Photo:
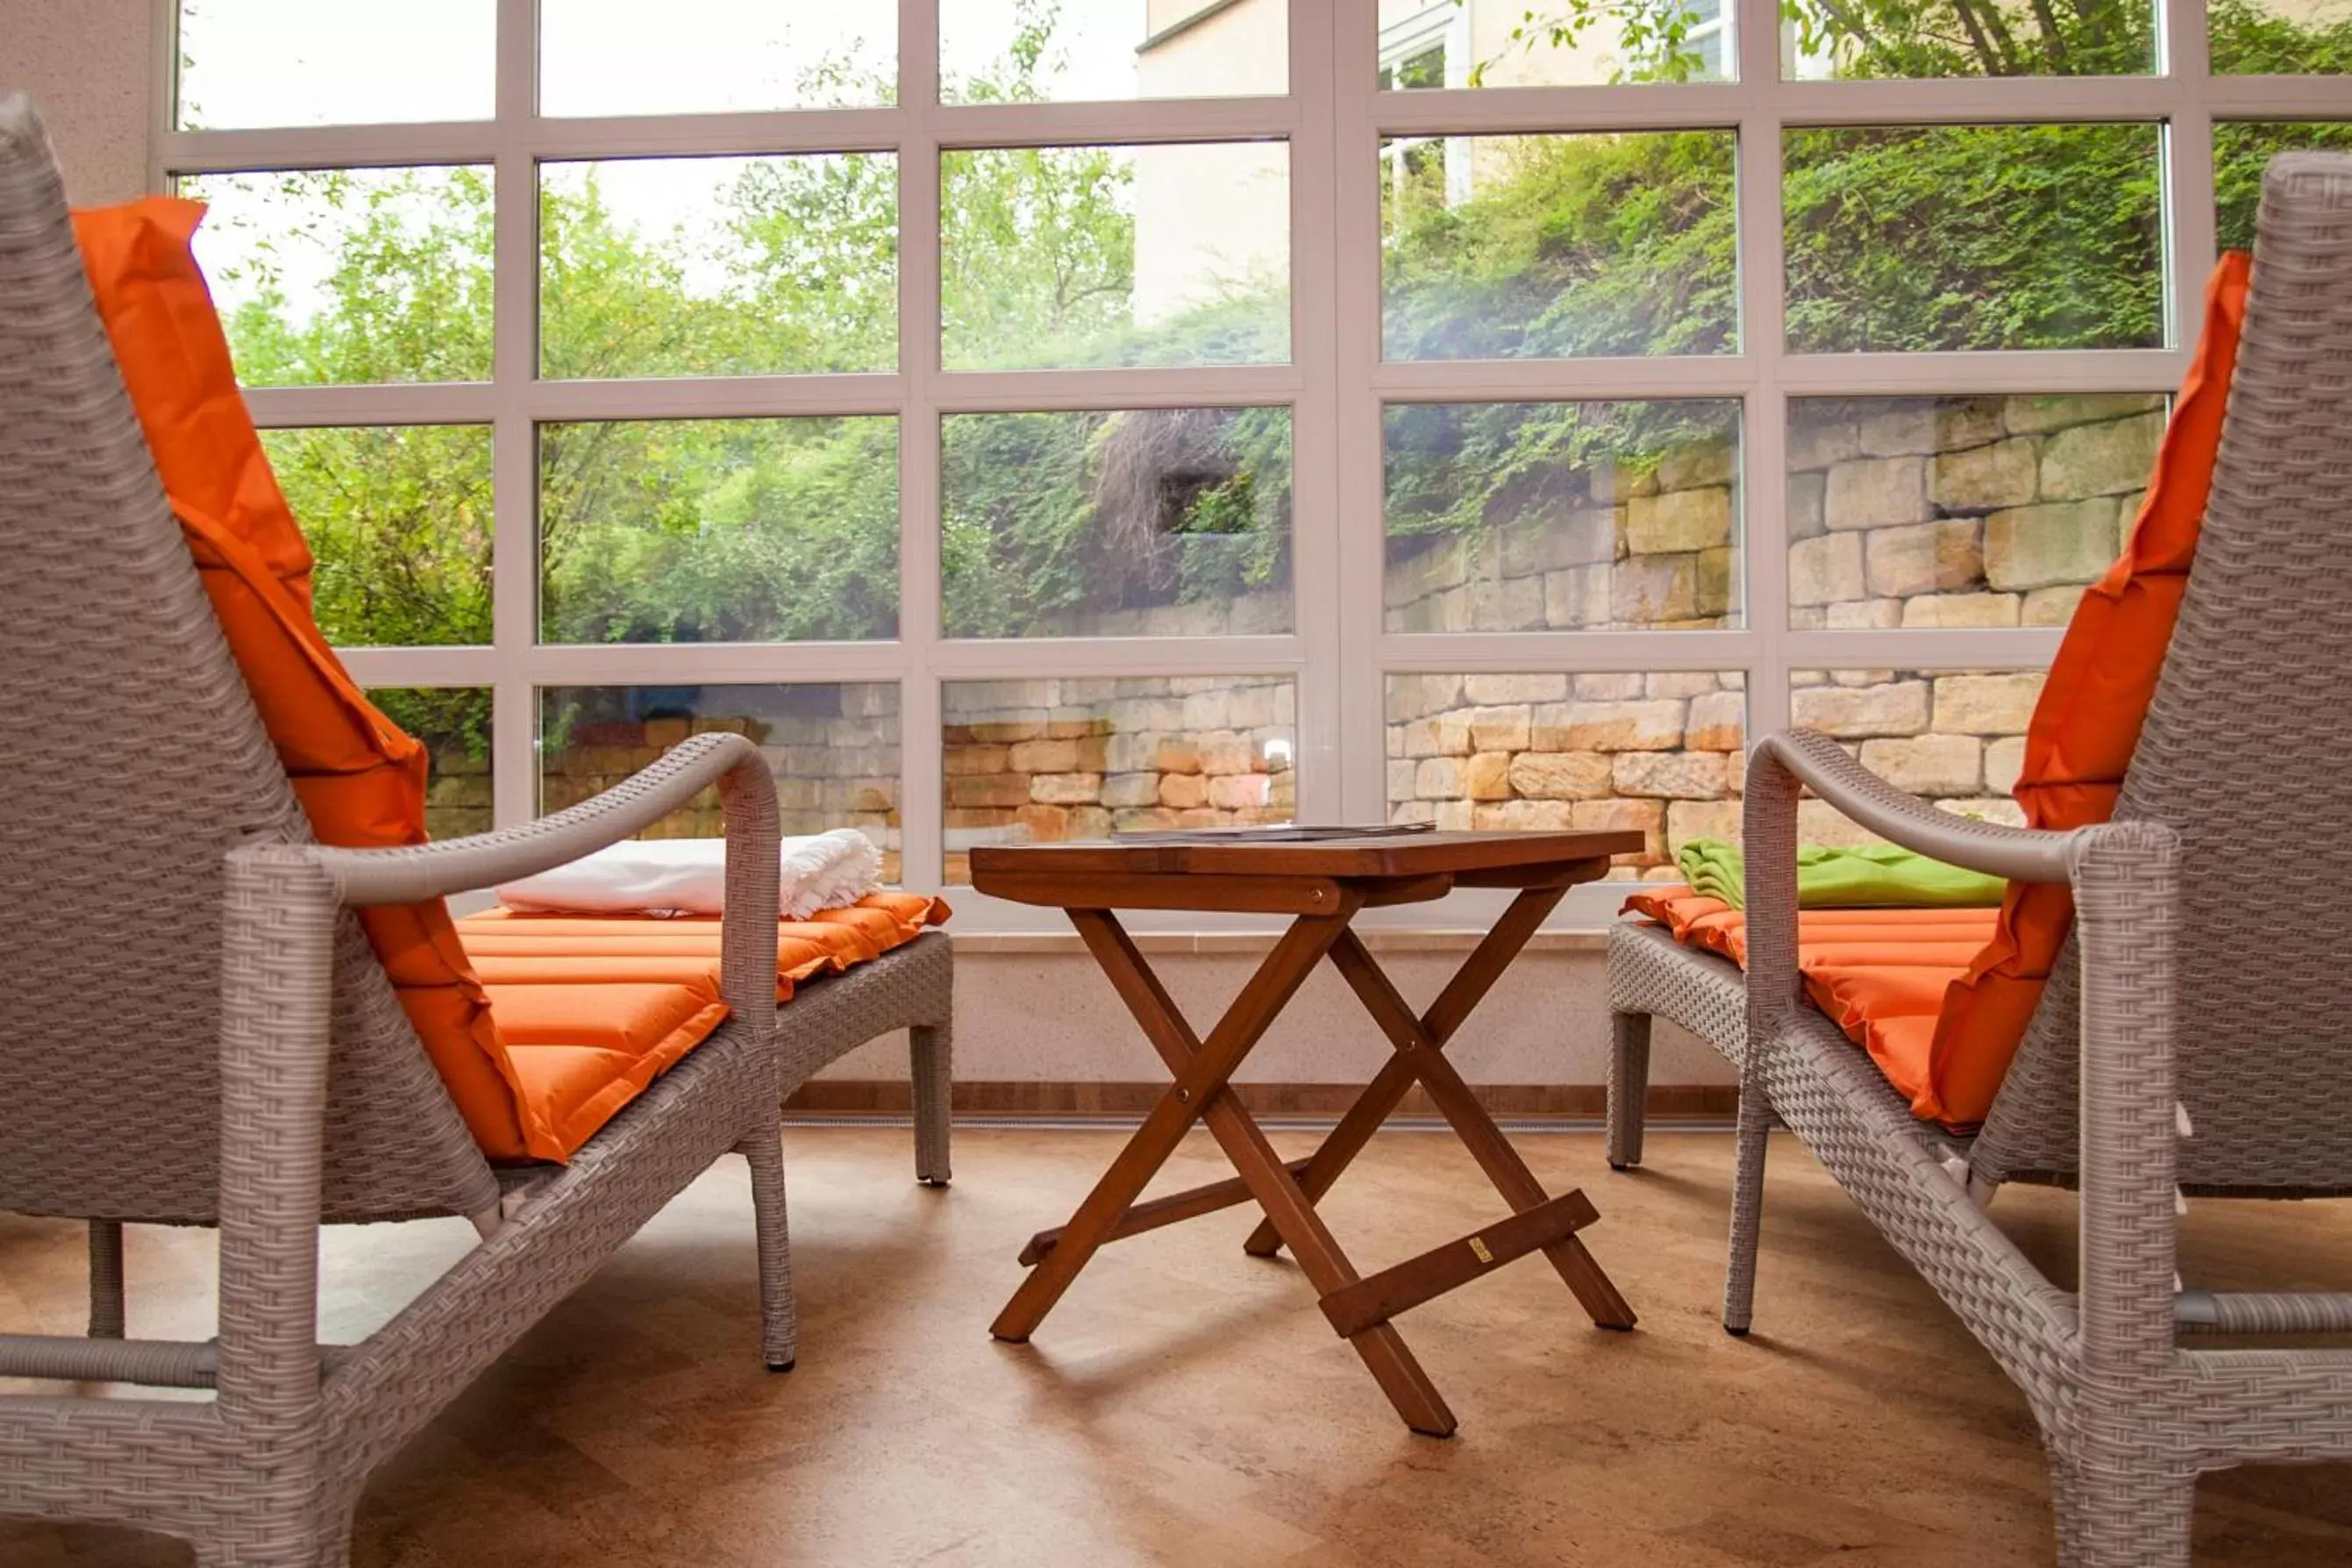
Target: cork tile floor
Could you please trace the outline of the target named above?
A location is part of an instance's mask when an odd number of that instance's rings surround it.
[[[1252,1210],[1236,1209],[1107,1248],[1027,1348],[992,1342],[984,1325],[1019,1275],[1013,1256],[1031,1230],[1059,1222],[1117,1147],[1107,1132],[960,1130],[952,1190],[915,1187],[905,1132],[844,1126],[789,1134],[802,1331],[799,1370],[775,1377],[760,1369],[747,1185],[738,1163],[707,1175],[383,1472],[362,1508],[355,1562],[374,1568],[732,1568],[739,1564],[1261,1564],[1508,1568],[1519,1564],[1978,1564],[2048,1563],[2046,1481],[2022,1400],[1796,1145],[1776,1139],[1756,1335],[1735,1342],[1715,1325],[1730,1143],[1715,1133],[1654,1134],[1643,1172],[1610,1173],[1592,1136],[1533,1135],[1520,1142],[1552,1190],[1581,1183],[1604,1214],[1591,1243],[1645,1319],[1633,1336],[1594,1331],[1540,1261],[1523,1261],[1401,1321],[1463,1425],[1450,1442],[1411,1437],[1321,1318],[1294,1268],[1241,1256]],[[1497,1215],[1490,1192],[1450,1138],[1402,1131],[1379,1139],[1326,1206],[1360,1265],[1380,1266]],[[2352,1469],[2245,1470],[2210,1479],[2200,1494],[2200,1563],[2352,1563]],[[2215,1284],[2352,1279],[2352,1208],[2311,1205],[2201,1207],[2189,1224],[2190,1272]],[[325,1310],[331,1336],[354,1337],[387,1315],[471,1233],[441,1222],[331,1239]],[[0,1216],[0,1328],[79,1332],[83,1247],[73,1226]],[[132,1235],[133,1333],[209,1332],[210,1239],[149,1229]],[[129,1532],[0,1522],[0,1562],[24,1568],[184,1563],[183,1549]],[[1998,1210],[2021,1244],[2063,1276],[2073,1243],[2069,1198],[2012,1190]],[[1225,1173],[1213,1146],[1196,1138],[1163,1180],[1188,1183]]]

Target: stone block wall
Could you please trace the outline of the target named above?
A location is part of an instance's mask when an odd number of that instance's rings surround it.
[[[1789,452],[1790,626],[1801,629],[2063,626],[2085,586],[2115,560],[2147,482],[2166,416],[2166,400],[2157,395],[1808,399],[1793,405]]]
[[[1790,625],[1801,629],[2063,625],[2084,587],[2114,559],[2149,472],[2166,414],[2160,395],[1809,399],[1792,403],[1789,435]],[[1601,463],[1563,483],[1556,505],[1484,533],[1400,536],[1388,540],[1386,626],[1392,632],[1713,628],[1739,624],[1738,447],[1719,437],[1671,452],[1649,467]]]
[[[746,734],[759,745],[774,776],[784,834],[803,835],[841,827],[856,827],[883,849],[885,881],[902,880],[899,780],[901,770],[899,691],[893,682],[832,685],[705,688],[687,703],[661,703],[653,716],[635,717],[606,702],[573,720],[560,738],[551,737],[541,753],[541,809],[555,811],[617,784],[692,734],[716,731]],[[646,837],[707,837],[723,835],[723,819],[715,788],[659,822]]]
[[[1734,623],[1738,588],[1738,450],[1727,438],[1685,447],[1645,469],[1605,464],[1568,478],[1556,506],[1496,527],[1486,534],[1399,535],[1389,538],[1384,593],[1386,629],[1401,633],[1624,628],[1712,628]]]
[[[1054,616],[1038,616],[1024,634],[1033,637],[1188,637],[1223,636],[1284,635],[1294,630],[1294,595],[1286,580],[1281,587],[1152,605],[1072,610]]]
[[[1615,860],[1612,879],[1674,880],[1673,854],[1693,837],[1740,837],[1748,692],[1738,672],[1393,676],[1387,684],[1387,796],[1391,822],[1429,822],[1443,829],[1608,829],[1641,831],[1645,848]],[[2042,680],[2039,672],[1844,670],[1791,672],[1794,719],[1840,738],[1874,772],[1949,809],[2008,823],[2022,820],[2007,793],[2021,763],[2022,736]],[[1801,837],[1804,843],[1856,844],[1869,837],[1821,802],[1801,803]]]
[[[495,826],[492,763],[488,754],[478,754],[474,744],[465,737],[425,735],[430,759],[425,818],[429,837],[437,841],[487,832]]]
[[[1391,822],[1426,822],[1447,830],[1618,829],[1643,833],[1644,850],[1617,858],[1611,877],[1621,879],[1672,878],[1672,850],[1693,837],[1737,837],[1744,758],[1746,691],[1738,672],[1391,676],[1387,688],[1387,795]]]
[[[2022,765],[2024,736],[2044,678],[2042,671],[1844,669],[1791,671],[1791,721],[1835,737],[1867,767],[1891,784],[1961,815],[2021,826],[2024,816],[2010,794]],[[1801,843],[1840,846],[1875,841],[1822,802],[1807,797],[1798,807]]]
[[[1118,832],[1289,821],[1296,807],[1296,692],[1286,676],[1044,679],[949,683],[943,692],[946,876],[949,883],[969,882],[969,850],[976,845],[1099,838]]]

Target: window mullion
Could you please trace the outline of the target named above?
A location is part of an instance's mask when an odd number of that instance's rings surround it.
[[[2162,57],[2181,100],[2166,130],[2164,188],[2168,271],[2172,306],[2171,342],[2183,353],[2192,350],[2201,325],[2203,283],[2217,257],[2213,115],[2210,104],[2210,43],[2205,0],[2161,0]]]
[[[1339,774],[1339,812],[1345,822],[1378,822],[1386,818],[1386,673],[1383,626],[1385,551],[1381,399],[1375,388],[1381,361],[1381,254],[1380,177],[1376,121],[1381,108],[1378,81],[1378,0],[1330,0],[1327,37],[1332,186],[1334,337],[1331,373],[1339,557],[1338,693],[1340,718],[1338,750],[1330,760]]]
[[[1742,119],[1738,153],[1738,261],[1741,299],[1740,344],[1754,373],[1744,402],[1741,447],[1740,556],[1745,584],[1744,622],[1755,637],[1755,655],[1747,671],[1747,733],[1752,737],[1787,727],[1789,721],[1788,661],[1783,641],[1788,625],[1786,469],[1787,397],[1780,370],[1785,358],[1783,207],[1780,179],[1782,121],[1772,105],[1780,95],[1778,12],[1770,0],[1749,0],[1741,16],[1742,71],[1757,105]],[[1759,12],[1774,16],[1769,31],[1762,27]]]
[[[493,349],[491,382],[493,531],[492,668],[493,716],[491,742],[495,822],[502,827],[527,822],[538,813],[538,697],[530,679],[529,659],[537,632],[537,454],[530,402],[538,367],[538,179],[530,138],[536,112],[537,0],[498,0],[494,174]]]
[[[904,130],[898,147],[898,382],[903,396],[898,430],[900,541],[900,752],[899,808],[903,883],[912,889],[937,889],[944,872],[943,753],[940,676],[938,661],[941,598],[941,431],[939,402],[940,296],[939,0],[899,0],[899,104]]]
[[[1290,87],[1299,126],[1291,146],[1292,358],[1301,387],[1294,405],[1292,563],[1294,625],[1307,657],[1297,691],[1299,755],[1297,815],[1305,821],[1360,820],[1363,807],[1349,798],[1349,781],[1360,771],[1354,753],[1371,742],[1352,737],[1348,723],[1347,595],[1348,518],[1340,503],[1344,441],[1340,401],[1339,345],[1345,337],[1338,300],[1339,204],[1343,199],[1333,67],[1334,0],[1290,0]]]

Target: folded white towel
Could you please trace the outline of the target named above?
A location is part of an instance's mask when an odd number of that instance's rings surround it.
[[[550,871],[497,887],[497,895],[507,907],[529,911],[592,914],[719,914],[724,911],[724,839],[638,839],[611,846]],[[838,829],[807,837],[789,837],[782,840],[780,904],[784,919],[804,919],[821,910],[851,905],[880,886],[881,853],[870,840],[855,829]]]

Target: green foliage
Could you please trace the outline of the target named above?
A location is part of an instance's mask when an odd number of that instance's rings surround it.
[[[226,323],[248,385],[487,380],[491,362],[492,223],[489,173],[480,168],[310,172],[206,177],[187,182],[188,195],[222,201],[234,216],[223,221],[253,229],[247,256],[222,277],[253,294]],[[333,259],[322,284],[323,306],[299,323],[288,321],[288,275],[310,256],[330,248]]]
[[[2066,347],[2161,341],[2158,159],[2152,128],[2094,125],[1792,131],[1784,148],[1789,342],[1805,351]],[[836,639],[892,637],[898,624],[898,437],[886,417],[556,424],[538,432],[541,634],[554,641]],[[1732,137],[1693,132],[1392,142],[1383,158],[1383,351],[1392,360],[1723,353],[1739,346]],[[1224,597],[1288,580],[1292,431],[1286,408],[952,416],[941,426],[944,620],[950,636],[1066,634],[1114,611]],[[618,210],[596,166],[550,166],[540,195],[541,374],[576,378],[890,370],[899,363],[896,161],[869,153],[742,160],[698,229],[650,234]],[[196,183],[260,205],[228,327],[247,381],[279,384],[482,379],[491,363],[493,207],[484,169],[236,175]],[[949,366],[1272,362],[1290,354],[1287,286],[1244,284],[1163,321],[1135,321],[1134,159],[1120,148],[955,151],[942,163],[941,333]],[[318,552],[317,601],[331,635],[349,644],[469,644],[490,636],[490,451],[484,429],[419,427],[272,433],[272,461]],[[1388,528],[1397,534],[1476,531],[1556,515],[1681,454],[1737,447],[1736,412],[1719,402],[1400,405],[1388,413]],[[2116,0],[1790,0],[1801,47],[1839,76],[1888,78],[2145,71],[2153,51],[2152,10]],[[1685,80],[1699,68],[1689,0],[1569,0],[1523,22],[1519,47],[1573,44],[1607,26],[1625,80]],[[2210,11],[2216,69],[2352,71],[2352,21],[2289,22],[2248,0],[2215,0]],[[2346,127],[2251,124],[2219,130],[2216,175],[2225,238],[2242,243],[2263,160],[2281,146],[2352,142]],[[1045,99],[1059,5],[1026,0],[1007,57],[956,90],[964,102]],[[404,694],[421,727],[487,739],[485,694]],[[909,323],[914,353],[930,353],[929,323]],[[1749,149],[1750,177],[1764,177],[1771,150]]]
[[[541,515],[541,636],[554,642],[841,640],[894,637],[897,628],[898,536],[895,421],[869,418],[622,422],[545,426],[540,431]]]
[[[437,770],[446,771],[451,757],[460,755],[486,767],[488,763],[492,695],[488,687],[464,688],[375,688],[368,694],[378,709],[404,732],[426,743]]]
[[[1384,350],[1391,359],[1553,357],[1601,354],[1722,353],[1736,347],[1738,304],[1732,135],[1727,132],[1478,138],[1464,147],[1473,174],[1469,197],[1447,204],[1441,170],[1398,173],[1392,159],[1384,184]]]
[[[1784,141],[1788,341],[1794,350],[1819,352],[2153,346],[2162,342],[2159,142],[2156,127],[2134,125],[2029,125],[1790,131]]]
[[[281,488],[306,533],[314,555],[313,602],[320,622],[343,645],[388,647],[488,643],[490,639],[491,460],[489,430],[481,426],[393,426],[266,431],[263,442]]]
[[[941,341],[943,360],[950,370],[1070,365],[1089,356],[1094,342],[1125,324],[1134,283],[1134,231],[1131,215],[1132,158],[1123,148],[1071,147],[990,149],[944,153],[941,158]]]
[[[2263,170],[2273,156],[2290,151],[2327,151],[2352,153],[2352,124],[2315,122],[2217,122],[2215,163],[2218,242],[2222,248],[2252,249]]]
[[[955,637],[1076,633],[1090,614],[1226,597],[1287,580],[1291,495],[1291,419],[1286,407],[957,416],[943,422],[942,551],[945,631]]]

